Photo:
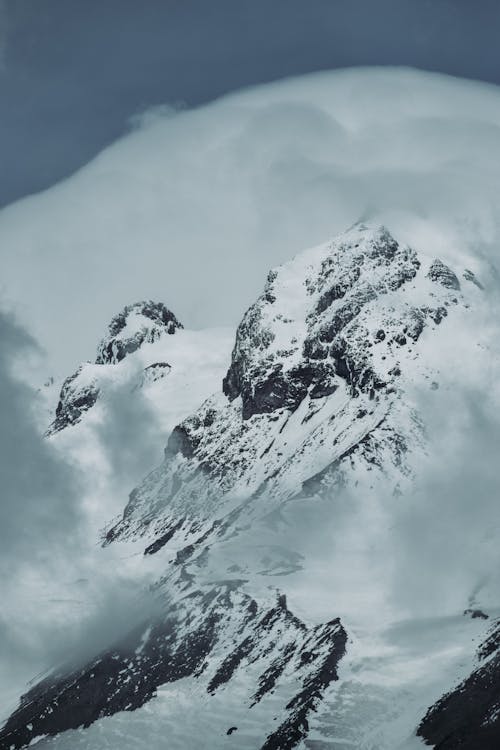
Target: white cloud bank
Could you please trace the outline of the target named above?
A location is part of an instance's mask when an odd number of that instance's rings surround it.
[[[256,88],[228,97],[197,110],[175,113],[162,109],[134,119],[134,131],[109,148],[71,178],[41,194],[23,200],[0,213],[3,294],[66,373],[85,357],[91,358],[105,322],[124,304],[146,296],[163,300],[188,327],[237,323],[243,310],[260,289],[267,269],[303,248],[324,240],[362,217],[385,221],[399,237],[445,258],[471,248],[479,256],[497,254],[500,210],[500,90],[493,86],[404,69],[371,68],[322,73]]]

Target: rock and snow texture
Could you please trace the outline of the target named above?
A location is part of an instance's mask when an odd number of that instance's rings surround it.
[[[64,381],[56,410],[55,418],[48,431],[51,434],[77,423],[81,420],[83,414],[94,406],[100,394],[100,381],[106,379],[101,366],[118,364],[128,356],[138,351],[145,344],[153,344],[166,335],[171,335],[184,328],[165,304],[145,301],[126,306],[109,324],[107,334],[99,343],[95,365],[88,363],[80,366],[78,370]],[[141,383],[153,382],[167,374],[170,368],[169,362],[155,362],[146,366]]]
[[[129,354],[135,351],[145,342],[152,343],[165,334],[172,334],[183,327],[169,309],[164,304],[147,301],[127,306],[110,323],[107,335],[100,343],[98,349],[96,364],[116,363],[122,360]]]
[[[61,673],[52,673],[25,696],[18,711],[11,716],[1,736],[1,747],[24,747],[35,736],[51,735],[83,725],[87,726],[98,719],[122,711],[133,711],[152,698],[160,685],[192,676],[201,683],[209,696],[225,690],[232,679],[251,665],[251,674],[245,676],[245,699],[248,709],[255,707],[253,713],[266,715],[270,701],[274,711],[281,711],[280,724],[261,726],[261,739],[254,737],[254,741],[267,750],[293,747],[307,735],[308,716],[318,705],[324,691],[337,678],[337,664],[345,652],[346,634],[338,620],[309,628],[289,611],[283,596],[266,610],[260,610],[256,601],[236,591],[237,586],[228,584],[204,593],[193,588],[182,604],[162,620],[152,625],[145,623],[130,633],[127,639],[81,668]],[[276,683],[285,682],[285,689],[278,700],[273,699]]]
[[[72,383],[86,387],[99,392],[78,427],[59,431],[59,436],[84,428],[105,406],[106,378],[121,379],[130,387],[158,389],[179,381],[156,402],[159,410],[166,409],[171,432],[163,461],[131,494],[122,519],[107,531],[104,551],[126,541],[136,559],[155,566],[159,612],[86,664],[61,667],[29,691],[0,734],[0,748],[20,748],[42,735],[41,748],[113,747],[118,736],[124,748],[153,747],[151,737],[138,737],[145,721],[163,727],[156,737],[170,740],[173,748],[227,747],[274,750],[354,747],[365,750],[401,750],[405,741],[418,748],[415,731],[427,707],[474,668],[469,654],[471,637],[481,637],[486,627],[480,617],[426,624],[417,656],[410,625],[380,633],[378,601],[370,596],[381,574],[371,557],[363,568],[357,559],[356,537],[384,522],[414,480],[426,453],[425,429],[413,393],[417,385],[433,393],[440,379],[440,350],[453,317],[461,323],[482,297],[482,281],[467,269],[456,268],[398,243],[385,228],[356,225],[333,241],[307,251],[270,273],[264,291],[239,324],[229,368],[220,373],[216,395],[205,390],[218,368],[203,376],[206,360],[195,343],[203,337],[161,317],[171,335],[148,338],[135,322],[119,341],[134,341],[126,357],[116,341],[130,312],[135,318],[137,305],[127,309],[100,350],[110,358],[105,362],[85,366]],[[341,520],[342,503],[354,498],[360,509],[359,529],[344,541]],[[439,667],[439,675],[421,676],[429,654]],[[488,707],[490,725],[499,721],[493,705]],[[340,548],[335,565],[329,566],[331,549]],[[420,733],[427,738],[431,731],[427,716]],[[387,503],[383,513],[376,505],[375,496]],[[180,728],[179,711],[191,721]],[[198,356],[198,374],[193,374],[193,356]],[[346,579],[349,607],[341,585]]]
[[[457,747],[466,750],[497,750],[500,739],[500,621],[497,621],[478,650],[479,664],[467,678],[430,708],[419,726],[418,734],[438,750],[452,750]]]
[[[114,536],[145,530],[144,517],[148,518],[148,533],[155,529],[162,533],[172,517],[208,518],[233,510],[252,497],[251,512],[264,503],[267,510],[294,496],[326,492],[371,470],[391,479],[394,492],[412,476],[408,453],[421,449],[421,424],[405,393],[406,384],[430,375],[424,357],[420,356],[445,318],[464,302],[456,274],[438,259],[421,259],[415,250],[399,245],[384,227],[374,229],[358,225],[332,242],[309,250],[269,274],[264,292],[246,313],[237,331],[231,364],[223,382],[223,390],[207,400],[202,407],[175,428],[167,445],[165,462],[134,492],[122,523],[112,532]]]
[[[97,359],[102,359],[100,352],[115,348],[116,335],[122,335],[122,341],[134,341],[134,347],[120,361],[83,363],[74,374],[64,380],[58,398],[56,394],[57,382],[44,389],[45,402],[56,412],[46,434],[57,449],[84,472],[87,479],[85,505],[89,521],[89,532],[95,537],[95,529],[109,524],[110,519],[123,512],[123,498],[150,468],[161,460],[163,446],[174,427],[194,410],[218,388],[226,370],[234,338],[234,329],[228,328],[190,330],[177,323],[173,325],[174,316],[163,303],[141,302],[128,306],[114,318],[108,329],[110,334],[100,342]]]

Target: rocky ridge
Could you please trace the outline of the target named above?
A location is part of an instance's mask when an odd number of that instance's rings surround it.
[[[394,488],[410,479],[411,471],[408,451],[422,446],[421,429],[417,412],[400,397],[409,378],[430,377],[419,357],[420,345],[463,299],[457,274],[437,260],[425,267],[415,250],[399,245],[385,228],[369,228],[359,224],[330,243],[311,249],[270,273],[263,293],[245,314],[238,329],[231,363],[221,390],[173,430],[165,452],[165,462],[133,492],[122,522],[109,533],[112,538],[145,532],[162,534],[181,517],[206,518],[230,512],[252,498],[252,511],[259,507],[258,497],[264,497],[267,510],[292,497],[330,491],[333,486],[372,469],[392,478]]]
[[[172,312],[162,303],[150,301],[142,301],[125,307],[109,324],[107,334],[98,345],[97,356],[94,364],[89,363],[83,364],[63,382],[56,410],[55,418],[46,432],[50,435],[76,424],[82,419],[83,415],[95,406],[102,388],[103,369],[107,365],[116,365],[148,343],[154,343],[165,335],[171,335],[183,328]],[[165,362],[156,362],[146,367],[139,381],[139,386],[155,381],[169,373],[170,365]]]
[[[135,351],[146,342],[152,343],[165,334],[171,335],[183,327],[172,312],[162,303],[150,301],[143,301],[127,306],[117,315],[113,318],[109,325],[107,334],[100,342],[97,352],[96,364],[114,364],[121,361],[129,354]]]
[[[317,498],[334,498],[347,489],[368,497],[377,483],[395,496],[413,480],[416,460],[425,450],[425,432],[408,390],[414,380],[434,382],[435,373],[427,366],[425,352],[435,330],[459,307],[469,305],[461,285],[481,290],[470,271],[459,280],[457,273],[440,260],[423,258],[413,249],[399,244],[385,228],[357,225],[334,240],[304,253],[270,273],[263,293],[242,319],[222,388],[173,429],[165,451],[165,461],[132,492],[122,520],[106,531],[104,545],[127,539],[164,569],[154,588],[160,600],[169,604],[160,615],[143,623],[127,637],[77,670],[67,665],[29,691],[0,734],[0,748],[22,747],[41,734],[53,735],[123,710],[132,711],[151,699],[160,685],[190,676],[211,696],[243,679],[242,702],[254,713],[278,690],[277,726],[263,725],[260,747],[272,750],[294,748],[307,737],[309,717],[338,678],[337,666],[346,648],[347,636],[333,605],[330,620],[312,625],[289,610],[283,590],[270,602],[269,583],[304,567],[300,553],[279,546],[272,534],[283,525],[288,508],[306,507]],[[153,377],[167,366],[153,361]],[[228,735],[237,730],[228,717]]]
[[[478,650],[478,666],[468,677],[431,707],[423,719],[418,729],[418,735],[437,750],[453,750],[457,748],[465,750],[494,750],[498,747],[500,734],[500,621],[496,621],[492,627],[488,636]]]
[[[283,595],[269,608],[261,609],[255,600],[239,592],[235,583],[216,587],[209,591],[191,590],[166,616],[154,622],[145,621],[114,647],[97,656],[82,668],[67,668],[53,673],[22,697],[20,705],[0,733],[0,748],[22,748],[39,735],[50,735],[81,726],[88,726],[98,719],[122,711],[134,711],[153,697],[159,685],[191,676],[204,684],[209,695],[221,690],[241,670],[251,665],[254,676],[247,687],[248,709],[265,702],[278,680],[290,680],[291,686],[282,710],[282,721],[265,739],[262,750],[285,750],[293,747],[307,735],[307,715],[313,711],[331,682],[338,679],[337,664],[345,652],[346,634],[338,620],[314,627],[308,627],[289,610]]]

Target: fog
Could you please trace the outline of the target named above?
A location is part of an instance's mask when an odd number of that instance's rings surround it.
[[[411,70],[371,68],[323,73],[248,90],[192,111],[154,110],[135,120],[135,131],[105,150],[75,176],[41,194],[19,202],[0,213],[0,243],[3,259],[2,287],[7,300],[51,355],[55,373],[70,373],[82,359],[91,358],[103,324],[128,302],[143,298],[162,299],[188,327],[236,323],[261,287],[268,268],[310,245],[321,242],[361,218],[385,222],[398,237],[437,254],[456,258],[471,246],[484,254],[495,254],[498,237],[499,176],[496,167],[500,151],[500,98],[496,87]]]
[[[1,409],[0,450],[0,475],[2,479],[2,500],[0,504],[0,568],[2,572],[0,627],[0,704],[2,718],[14,705],[21,692],[35,675],[69,659],[74,662],[94,654],[154,611],[156,604],[145,588],[148,572],[132,570],[122,550],[99,548],[99,529],[95,517],[108,520],[113,508],[121,509],[131,486],[150,466],[156,455],[145,455],[154,420],[147,420],[149,409],[138,399],[133,414],[128,415],[144,437],[134,463],[130,462],[131,449],[122,456],[129,463],[126,470],[117,463],[117,446],[110,433],[117,427],[112,406],[107,429],[108,467],[99,474],[99,465],[95,464],[92,477],[42,435],[40,418],[43,404],[40,393],[32,389],[19,377],[19,373],[43,367],[43,353],[29,334],[11,315],[0,313],[0,391]],[[99,515],[93,509],[98,491],[101,506]],[[113,483],[104,481],[108,472],[118,477]],[[140,431],[146,420],[149,427]]]

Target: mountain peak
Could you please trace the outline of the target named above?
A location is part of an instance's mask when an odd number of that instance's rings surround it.
[[[129,354],[135,351],[145,342],[152,343],[164,334],[174,334],[176,330],[183,327],[172,312],[163,303],[146,300],[125,306],[121,312],[114,316],[109,325],[107,334],[100,342],[97,353],[96,364],[114,364],[122,360]]]
[[[143,344],[156,342],[166,334],[173,334],[184,327],[163,303],[147,300],[128,305],[112,319],[108,327],[107,335],[99,343],[95,364],[88,362],[81,365],[76,372],[66,378],[62,386],[54,420],[47,431],[49,435],[79,422],[84,414],[94,407],[99,397],[103,383],[105,383],[117,364],[121,362],[129,355],[139,350]],[[156,360],[147,364],[142,376],[141,385],[152,383],[162,378],[171,370],[170,363]],[[108,368],[102,366],[112,365]]]
[[[232,400],[241,394],[244,418],[282,406],[296,408],[309,390],[313,399],[328,395],[336,389],[336,376],[345,377],[353,388],[369,385],[376,389],[385,379],[368,366],[369,330],[363,331],[364,341],[360,343],[366,362],[355,362],[347,352],[352,342],[352,332],[347,341],[341,337],[345,328],[355,328],[356,321],[364,317],[363,313],[374,300],[390,291],[395,291],[415,276],[420,264],[415,252],[409,248],[400,246],[385,227],[358,224],[329,243],[297,255],[292,261],[269,273],[263,294],[248,310],[239,326],[231,365],[223,385],[224,393]]]
[[[167,444],[165,461],[132,496],[123,520],[113,531],[112,536],[134,534],[143,529],[143,514],[150,514],[150,496],[157,496],[157,523],[148,525],[148,533],[161,534],[181,517],[228,512],[236,503],[252,497],[251,508],[256,511],[264,494],[267,509],[289,497],[329,490],[342,477],[375,476],[374,466],[384,467],[380,476],[392,473],[394,485],[409,478],[412,451],[418,453],[422,442],[418,419],[411,418],[411,400],[400,395],[415,378],[428,378],[426,347],[446,318],[465,303],[456,274],[440,260],[430,258],[397,241],[384,226],[356,225],[328,242],[309,249],[269,272],[263,291],[246,312],[237,330],[231,362],[220,391],[205,402],[195,413],[176,426]]]

